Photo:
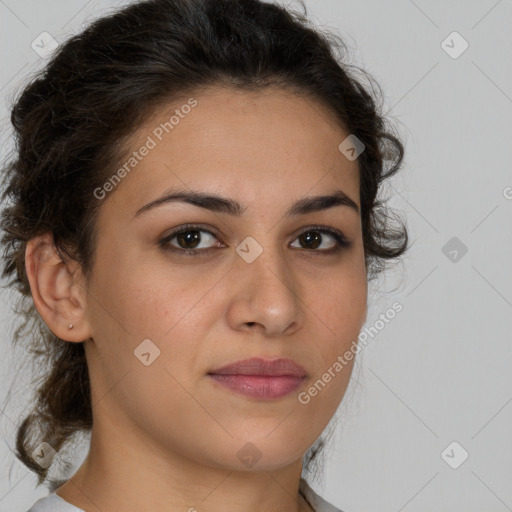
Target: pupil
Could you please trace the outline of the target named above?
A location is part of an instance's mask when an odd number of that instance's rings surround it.
[[[320,240],[321,236],[320,233],[319,233],[315,231],[311,231],[313,232],[308,232],[301,235],[301,243],[303,242],[307,245],[309,244],[311,247],[311,242],[313,242],[312,248],[317,248],[320,244]],[[313,236],[310,234],[314,234]]]
[[[180,245],[185,244],[185,248],[195,248],[199,244],[200,240],[200,236],[198,230],[191,230],[180,233],[177,235],[178,241]],[[187,243],[193,243],[192,247],[188,246]]]

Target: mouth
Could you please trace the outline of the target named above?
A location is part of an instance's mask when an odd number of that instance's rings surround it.
[[[249,397],[266,400],[284,397],[300,387],[308,376],[304,368],[290,359],[283,359],[269,360],[261,358],[253,358],[235,362],[209,372],[208,377],[224,388]]]

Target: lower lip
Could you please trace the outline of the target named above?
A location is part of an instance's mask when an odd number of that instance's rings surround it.
[[[237,375],[209,374],[209,377],[228,389],[247,396],[260,399],[275,399],[280,398],[289,394],[301,386],[306,377],[284,376],[273,376]]]

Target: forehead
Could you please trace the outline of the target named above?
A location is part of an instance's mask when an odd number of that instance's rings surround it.
[[[341,188],[357,202],[359,194],[359,171],[357,161],[350,161],[337,148],[349,134],[334,120],[333,113],[324,105],[310,97],[273,87],[254,92],[217,87],[176,99],[155,109],[127,142],[125,159],[118,164],[129,170],[112,195],[133,209],[173,185],[216,192],[256,200],[259,193],[271,194],[277,199],[286,195],[301,196],[309,193],[319,193]],[[133,165],[125,165],[130,158]]]

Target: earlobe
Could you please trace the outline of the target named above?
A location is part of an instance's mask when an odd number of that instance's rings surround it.
[[[69,342],[79,342],[90,338],[90,331],[85,313],[86,309],[86,295],[81,284],[68,266],[61,259],[55,247],[51,233],[46,233],[28,241],[25,253],[25,266],[35,307],[48,327],[58,337]]]

